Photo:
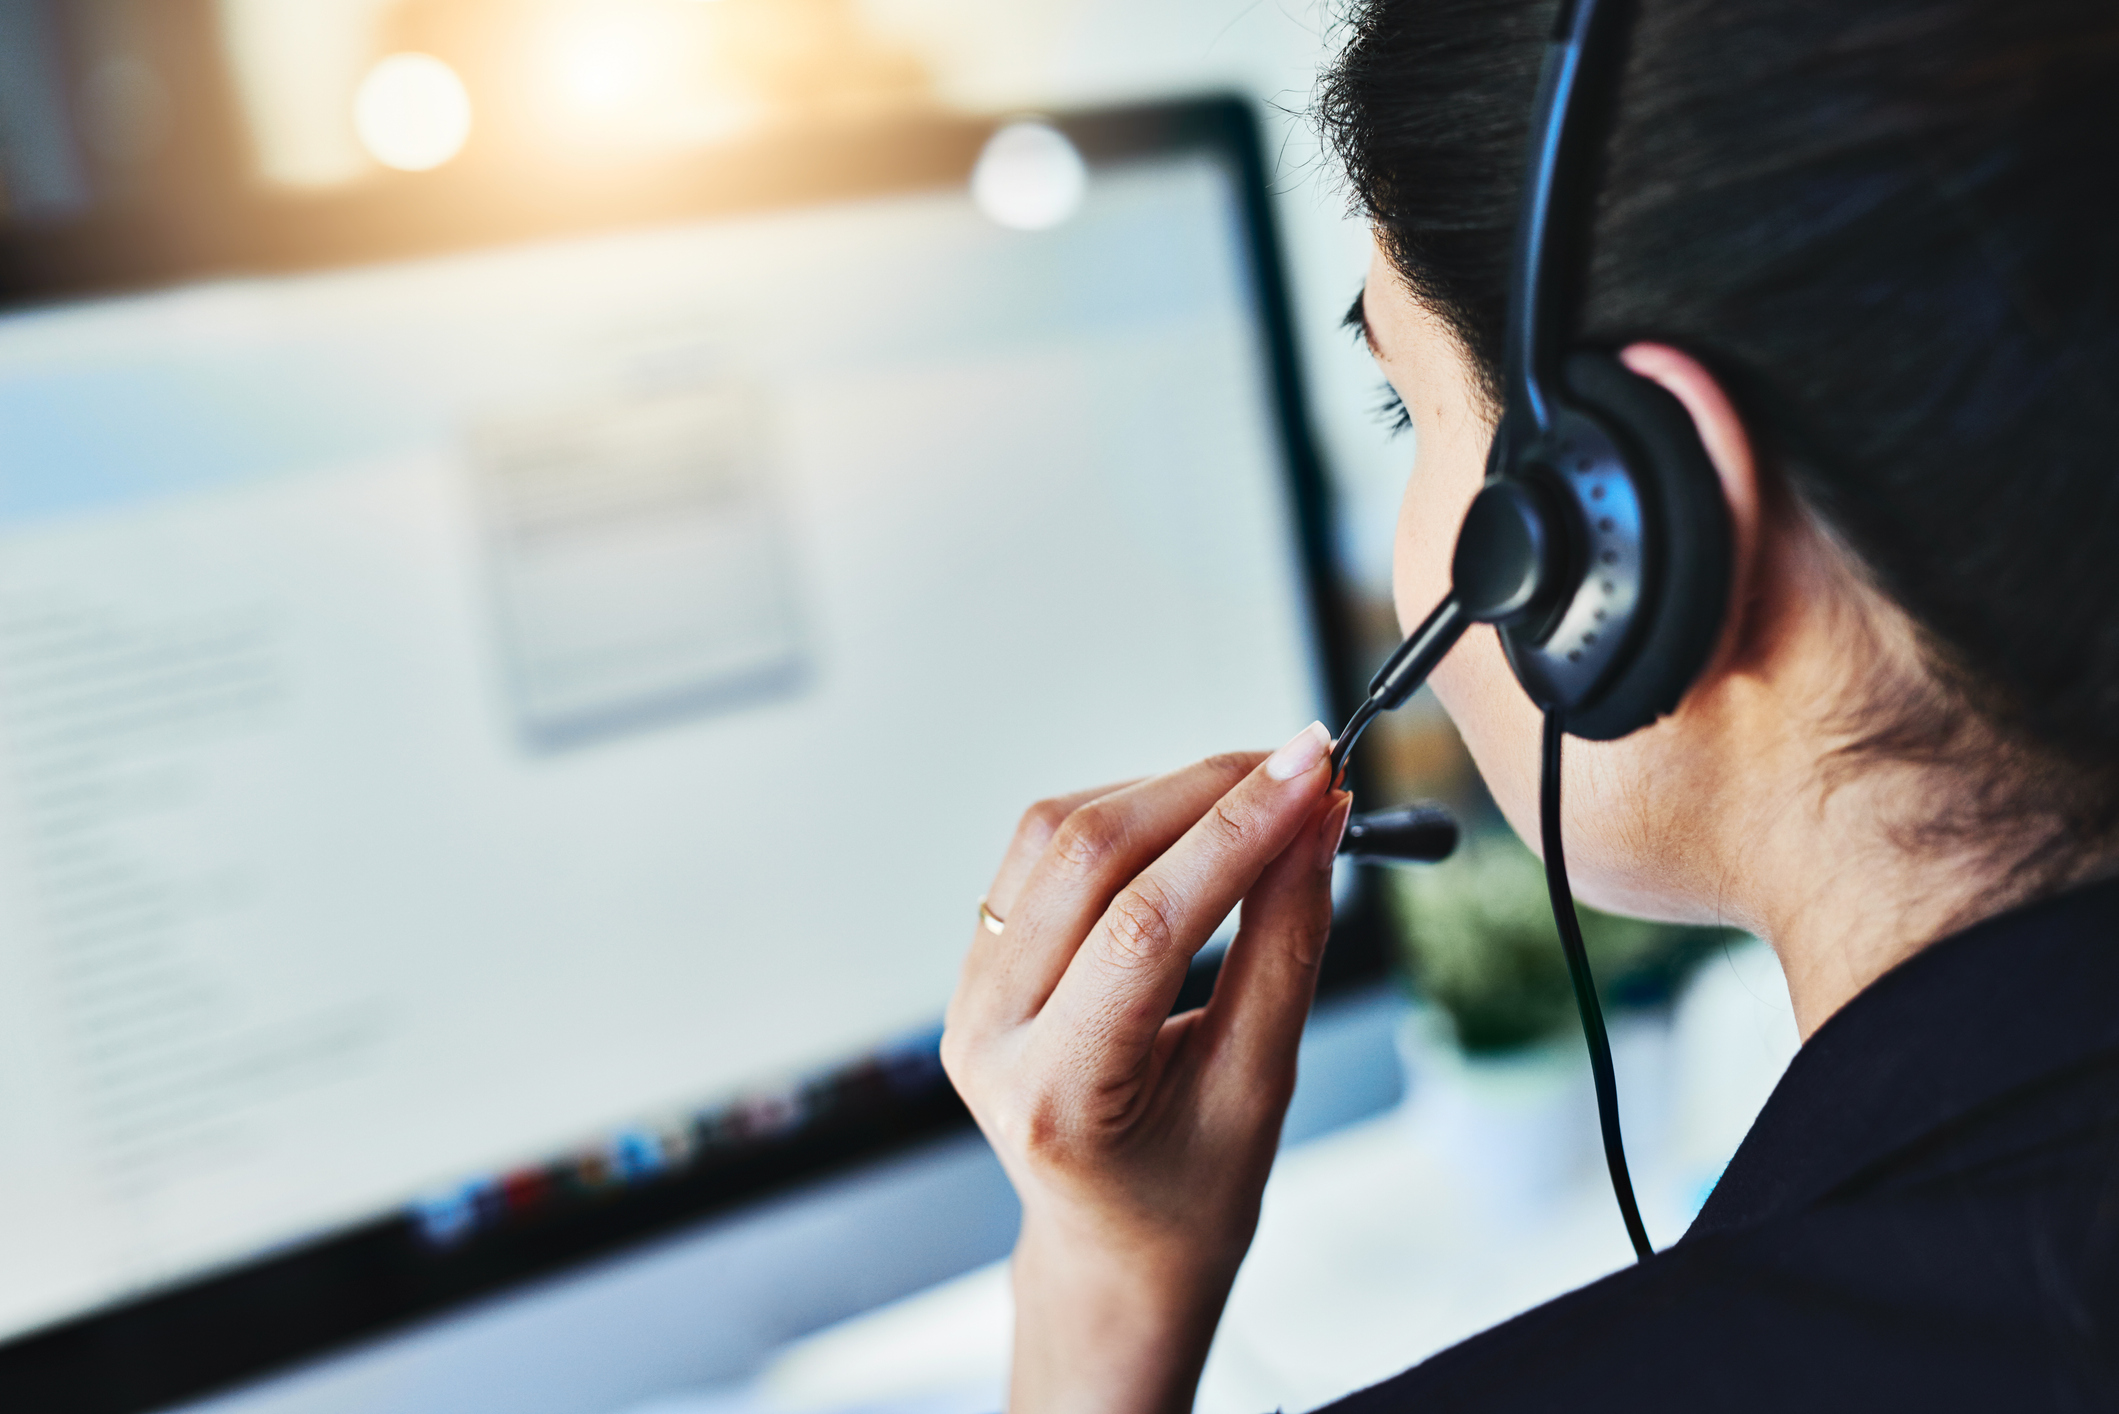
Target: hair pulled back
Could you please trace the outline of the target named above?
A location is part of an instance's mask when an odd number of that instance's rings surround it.
[[[1579,339],[1604,346],[1651,338],[1686,349],[1718,372],[1794,494],[1916,624],[1925,670],[1876,694],[1851,750],[1974,766],[1920,827],[1957,838],[2000,830],[2021,847],[2015,869],[2060,879],[2119,842],[2119,6],[2098,0],[1640,0],[1601,177]],[[1343,58],[1325,80],[1319,115],[1407,285],[1455,331],[1496,402],[1510,239],[1524,166],[1529,110],[1554,0],[1356,0]]]

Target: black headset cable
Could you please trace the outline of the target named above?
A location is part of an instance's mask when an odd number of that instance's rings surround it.
[[[1561,772],[1564,719],[1560,709],[1550,708],[1544,718],[1541,796],[1541,824],[1545,872],[1553,913],[1567,961],[1589,1052],[1603,1144],[1613,1190],[1638,1261],[1655,1255],[1639,1211],[1624,1150],[1614,1069],[1607,1033],[1567,875],[1561,835]]]
[[[1608,1037],[1566,871],[1561,824],[1561,773],[1565,723],[1564,711],[1553,706],[1544,712],[1541,791],[1541,834],[1549,899],[1568,967],[1589,1052],[1602,1140],[1615,1197],[1638,1261],[1655,1255],[1638,1209],[1624,1150],[1615,1077]],[[1369,692],[1336,739],[1331,758],[1332,782],[1340,785],[1348,757],[1368,725],[1383,712],[1394,710],[1409,698],[1474,620],[1453,590],[1391,656],[1371,682]],[[1440,857],[1429,850],[1416,857],[1430,859]]]

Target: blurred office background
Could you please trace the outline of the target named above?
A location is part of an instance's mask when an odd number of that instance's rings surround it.
[[[577,180],[786,126],[861,123],[915,111],[1030,112],[1227,91],[1250,96],[1266,122],[1314,422],[1342,500],[1340,557],[1360,595],[1366,641],[1383,646],[1396,626],[1388,607],[1390,550],[1410,447],[1377,419],[1380,381],[1365,351],[1339,325],[1368,262],[1368,240],[1307,117],[1317,74],[1332,52],[1334,11],[1329,3],[1230,4],[1201,0],[1142,6],[1041,1],[999,7],[941,0],[165,0],[92,0],[59,6],[40,0],[6,0],[0,21],[0,211],[19,224],[183,198],[187,190],[224,178],[225,152],[245,154],[243,180],[292,195],[354,189],[444,167],[513,173],[524,183]],[[1377,731],[1393,777],[1449,794],[1468,788],[1461,758],[1419,710]]]
[[[63,5],[0,0],[0,167],[6,223],[23,229],[132,209],[186,213],[196,190],[242,187],[268,203],[475,177],[497,188],[615,186],[672,155],[755,141],[761,133],[886,125],[916,114],[1025,115],[1220,92],[1244,95],[1263,120],[1311,422],[1336,499],[1333,549],[1360,661],[1378,660],[1396,639],[1389,593],[1391,544],[1412,444],[1377,419],[1379,374],[1339,320],[1365,274],[1369,244],[1306,114],[1334,41],[1334,7],[1300,0],[1014,0],[93,0]],[[1394,932],[1397,980],[1331,1004],[1314,1039],[1296,1122],[1201,1396],[1215,1413],[1317,1404],[1627,1260],[1601,1171],[1585,1065],[1536,867],[1494,818],[1445,719],[1425,698],[1372,734],[1379,797],[1445,799],[1468,822],[1468,844],[1448,865],[1391,875],[1380,887]],[[1726,1161],[1795,1044],[1784,992],[1768,953],[1740,937],[1591,919],[1610,997],[1635,1168],[1656,1240],[1675,1239]],[[657,1410],[991,1409],[1006,1365],[1005,1270],[987,1265],[717,1372],[709,1388],[658,1395]],[[897,1297],[889,1282],[848,1274],[848,1287]]]

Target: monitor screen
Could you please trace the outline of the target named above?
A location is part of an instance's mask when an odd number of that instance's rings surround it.
[[[961,182],[350,265],[188,281],[0,316],[0,1285],[0,1341],[34,1333],[406,1213],[438,1251],[509,1210],[683,1163],[713,1125],[768,1131],[815,1079],[929,1050],[987,879],[1022,807],[1042,794],[1154,772],[1227,747],[1269,748],[1329,708],[1242,170],[1198,144],[1095,160],[1077,210],[1041,231],[999,225]]]

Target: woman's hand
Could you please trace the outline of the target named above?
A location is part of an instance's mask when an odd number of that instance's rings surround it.
[[[1295,1076],[1296,1054],[1330,920],[1329,877],[1350,797],[1328,791],[1328,732],[1315,724],[1272,756],[1226,755],[1150,780],[1041,803],[1026,813],[987,898],[1004,931],[977,930],[949,1016],[941,1052],[950,1076],[999,1154],[1025,1207],[1014,1267],[1017,1320],[1010,1414],[1125,1414],[1188,1410],[1214,1327],[1252,1233]],[[1209,1004],[1173,1018],[1169,1015],[1191,960],[1240,900],[1243,918]]]

